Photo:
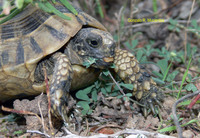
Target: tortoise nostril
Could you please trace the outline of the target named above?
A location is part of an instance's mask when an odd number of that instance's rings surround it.
[[[110,52],[111,56],[114,56],[115,52],[115,46],[116,46],[114,42],[110,47]]]
[[[110,52],[111,56],[114,56],[115,52],[114,54],[114,50],[111,50],[111,54]]]

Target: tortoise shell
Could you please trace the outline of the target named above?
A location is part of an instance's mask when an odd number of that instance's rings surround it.
[[[33,90],[34,72],[38,62],[42,59],[48,55],[53,53],[60,49],[84,26],[88,27],[86,26],[97,28],[102,30],[106,30],[102,24],[92,17],[78,9],[75,9],[79,12],[77,16],[73,14],[67,9],[63,6],[58,4],[54,6],[60,11],[69,17],[71,17],[71,20],[65,20],[61,18],[56,15],[47,13],[34,6],[29,5],[20,13],[12,19],[5,23],[0,26],[0,96],[1,94],[0,101],[4,101],[12,97],[24,95],[35,95],[37,90],[36,86]],[[20,91],[26,90],[26,94]]]

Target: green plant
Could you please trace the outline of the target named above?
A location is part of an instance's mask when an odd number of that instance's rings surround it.
[[[72,19],[71,18],[65,15],[54,7],[51,3],[56,3],[56,1],[54,0],[42,0],[44,1],[38,0],[16,0],[8,1],[10,0],[5,0],[3,4],[3,6],[0,10],[1,11],[3,11],[7,9],[11,13],[7,15],[5,15],[4,11],[0,16],[1,17],[3,17],[6,16],[0,21],[0,25],[1,24],[9,20],[15,16],[19,13],[30,3],[36,6],[37,6],[46,12],[51,13],[53,13],[59,16],[64,19],[68,20]],[[61,3],[67,8],[74,14],[77,15],[78,13],[73,7],[67,0],[60,0],[60,4]],[[9,9],[13,6],[15,7],[11,9],[10,11]]]

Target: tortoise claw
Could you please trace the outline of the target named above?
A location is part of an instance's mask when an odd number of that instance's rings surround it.
[[[152,103],[152,101],[147,102],[149,103],[150,107],[151,110],[154,115],[156,114],[154,107]]]
[[[145,108],[142,108],[143,114],[145,118],[148,116],[147,108],[143,107]]]
[[[160,108],[164,108],[161,102],[155,98],[154,99],[154,100],[156,103]]]

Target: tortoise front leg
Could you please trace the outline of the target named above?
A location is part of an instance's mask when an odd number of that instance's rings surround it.
[[[161,105],[160,102],[162,100],[161,95],[162,95],[159,90],[155,83],[152,79],[150,75],[147,73],[145,69],[140,67],[138,62],[134,55],[126,50],[118,49],[116,49],[115,52],[114,62],[116,67],[115,68],[114,70],[125,83],[133,84],[134,88],[133,89],[133,94],[135,97],[140,103],[145,105],[145,109],[144,107],[143,110],[144,116],[147,116],[147,109],[149,109],[150,108],[154,115],[155,113],[154,106],[157,105]]]
[[[61,53],[57,53],[53,55],[54,63],[55,63],[54,66],[53,74],[50,87],[50,91],[51,107],[51,111],[53,115],[60,117],[60,115],[65,122],[66,122],[68,117],[67,116],[67,106],[68,100],[67,95],[68,97],[70,86],[71,88],[72,75],[73,73],[71,64],[67,56]]]

